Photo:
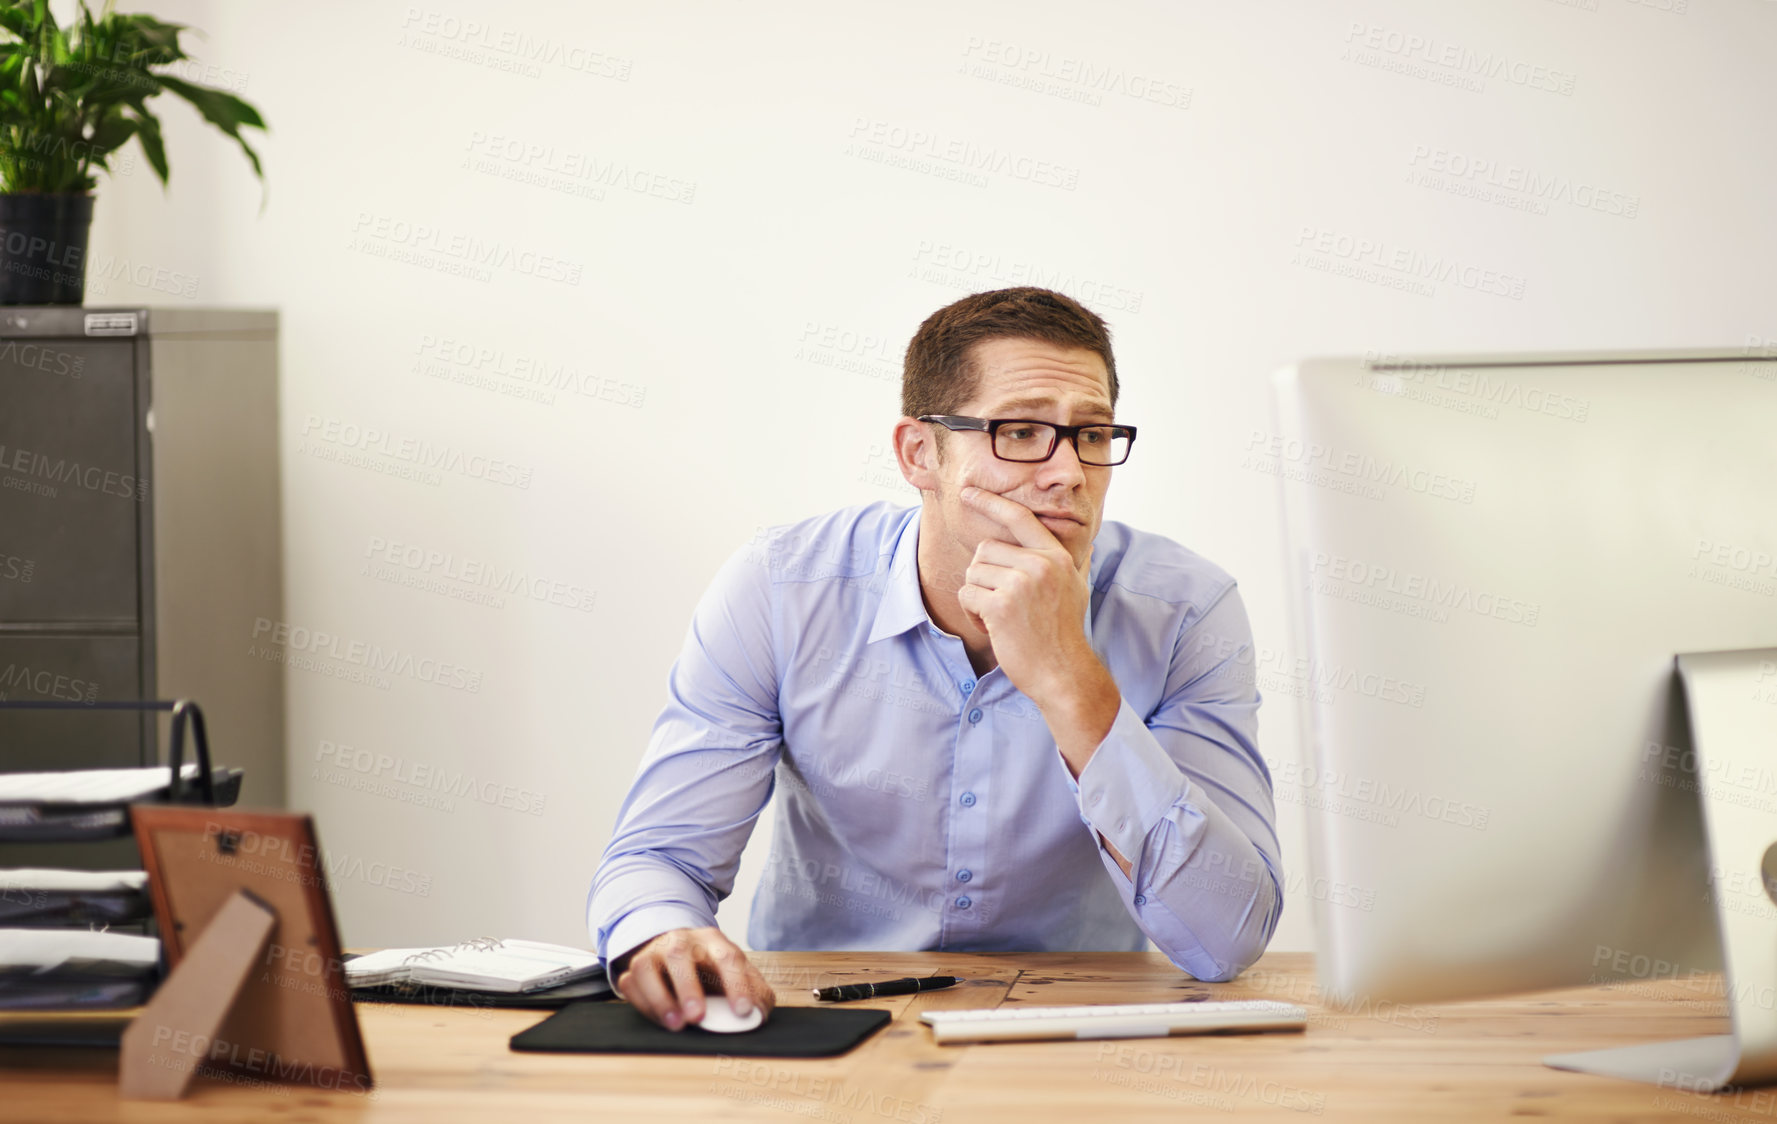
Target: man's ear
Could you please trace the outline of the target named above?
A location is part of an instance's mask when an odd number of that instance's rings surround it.
[[[892,436],[896,459],[904,478],[922,493],[938,490],[938,456],[934,436],[925,424],[910,417],[902,417],[895,425]]]

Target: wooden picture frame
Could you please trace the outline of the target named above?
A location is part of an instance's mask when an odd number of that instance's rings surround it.
[[[351,1092],[369,1092],[373,1080],[343,970],[337,929],[312,819],[306,814],[238,811],[229,808],[134,805],[131,814],[171,975],[125,1035],[120,1073],[123,1096],[178,1098],[197,1072],[237,1081],[305,1084]]]

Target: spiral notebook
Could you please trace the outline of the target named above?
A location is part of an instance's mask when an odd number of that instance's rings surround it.
[[[444,947],[387,949],[346,960],[344,966],[347,984],[354,989],[403,984],[508,994],[532,992],[603,973],[596,953],[571,947],[523,940],[482,938]]]

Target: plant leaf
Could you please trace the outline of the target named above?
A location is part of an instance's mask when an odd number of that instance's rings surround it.
[[[121,113],[112,113],[100,121],[93,129],[86,142],[91,149],[99,153],[109,153],[120,147],[137,134],[138,122]]]
[[[240,131],[242,127],[266,128],[257,111],[241,99],[223,91],[186,82],[168,75],[156,75],[166,90],[183,98],[194,106],[205,119],[222,131],[235,139],[253,167],[255,175],[263,182],[263,172],[259,158]]]
[[[234,124],[266,130],[266,126],[256,109],[241,99],[222,90],[190,83],[170,75],[154,74],[155,78],[168,90],[188,100],[212,123],[232,134]],[[215,107],[206,109],[206,104]]]
[[[164,186],[168,185],[169,171],[162,136],[157,118],[138,106],[137,129],[137,137],[151,166]]]
[[[135,13],[125,16],[114,17],[121,21],[128,21],[138,38],[148,47],[172,51],[177,59],[186,57],[179,43],[179,33],[190,29],[185,25],[166,23],[144,13]]]
[[[20,8],[10,5],[0,6],[0,28],[17,36],[20,40],[29,41],[33,28],[30,16]]]

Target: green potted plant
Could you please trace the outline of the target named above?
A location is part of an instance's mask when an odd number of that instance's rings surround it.
[[[187,58],[178,41],[184,26],[166,23],[145,14],[118,14],[107,0],[96,19],[83,0],[68,28],[58,26],[46,0],[0,0],[0,304],[81,304],[84,294],[86,252],[97,172],[111,170],[111,159],[133,137],[164,187],[170,175],[160,125],[147,103],[161,93],[171,93],[190,103],[202,117],[238,143],[263,185],[260,161],[241,130],[266,127],[254,107],[226,91],[189,82],[168,70]]]

